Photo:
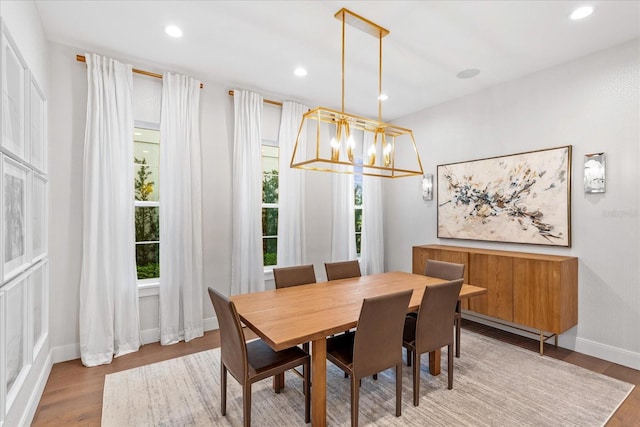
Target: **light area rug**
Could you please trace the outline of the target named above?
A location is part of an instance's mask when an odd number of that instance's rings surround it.
[[[403,369],[402,417],[395,418],[395,370],[388,370],[380,374],[377,381],[367,378],[363,380],[360,393],[360,425],[385,426],[581,426],[602,426],[632,390],[633,385],[557,360],[468,331],[463,331],[462,341],[464,346],[461,358],[454,360],[454,388],[447,390],[447,376],[446,349],[442,356],[442,374],[435,377],[428,373],[427,355],[423,356],[419,408],[412,405],[411,368],[405,365]],[[242,426],[242,399],[240,385],[229,374],[227,394],[227,416],[220,415],[220,349],[214,349],[109,375],[105,378],[102,421],[103,427],[142,426]],[[301,379],[293,373],[287,373],[285,389],[279,394],[273,393],[271,378],[252,385],[252,426],[304,426],[304,404]],[[350,402],[349,381],[333,364],[327,363],[327,425],[345,426],[350,424]]]

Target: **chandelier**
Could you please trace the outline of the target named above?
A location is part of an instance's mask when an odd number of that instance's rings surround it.
[[[388,30],[358,15],[344,7],[334,15],[342,22],[342,111],[319,107],[310,110],[303,115],[296,140],[290,165],[293,168],[393,178],[424,174],[412,130],[382,122],[382,38],[389,34]],[[346,23],[379,39],[378,98],[378,120],[371,119],[351,114],[345,112],[345,29]],[[310,138],[304,138],[305,133]]]

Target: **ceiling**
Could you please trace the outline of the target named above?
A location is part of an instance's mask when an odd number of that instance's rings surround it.
[[[228,87],[254,90],[271,99],[301,101],[312,107],[341,108],[341,22],[333,16],[343,6],[389,30],[390,34],[383,39],[383,90],[390,98],[383,102],[383,120],[389,121],[440,103],[472,93],[640,37],[640,1],[341,1],[35,1],[47,36],[51,41],[79,48],[77,53],[93,52],[140,60],[133,67],[152,66],[159,70],[187,73],[209,82],[219,82]],[[378,39],[347,25],[346,31],[345,112],[376,118],[378,113]],[[585,4],[595,6],[594,14],[580,21],[572,21],[567,17],[575,8]],[[165,36],[164,27],[169,24],[179,25],[185,34],[180,40]],[[458,79],[455,74],[469,68],[480,69],[480,75],[470,79]],[[308,74],[305,78],[294,77],[293,70],[299,64],[307,68]]]

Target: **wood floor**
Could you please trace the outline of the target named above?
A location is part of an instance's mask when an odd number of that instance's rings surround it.
[[[218,331],[213,331],[189,343],[181,343],[170,346],[161,346],[157,343],[145,345],[138,352],[117,358],[111,364],[92,368],[84,368],[79,360],[70,361],[54,365],[34,417],[33,426],[99,426],[101,421],[102,399],[105,375],[217,347],[221,344]],[[571,363],[599,373],[640,386],[640,371],[568,350],[545,344],[545,355]],[[636,387],[610,420],[606,427],[619,427],[640,426],[640,387]],[[539,348],[538,341],[512,334],[476,323],[463,320],[463,328],[489,336],[499,340],[537,352]],[[254,337],[250,332],[246,332],[247,338]],[[464,339],[461,346],[464,358]]]

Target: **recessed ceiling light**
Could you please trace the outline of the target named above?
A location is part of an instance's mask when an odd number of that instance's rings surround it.
[[[170,25],[166,27],[165,26],[165,31],[169,36],[177,38],[182,37],[183,33],[181,29],[176,26]]]
[[[299,77],[303,77],[307,75],[307,71],[305,68],[301,67],[297,67],[294,71],[294,74]]]
[[[378,96],[378,100],[384,101],[388,99],[388,95],[384,93],[383,93]]]
[[[480,73],[480,69],[470,68],[471,69],[466,69],[461,71],[455,76],[460,79],[467,79],[472,78],[476,76]]]
[[[136,136],[140,136],[143,134],[140,132],[134,132],[134,135]]]
[[[575,20],[579,20],[584,18],[592,14],[594,9],[590,6],[584,6],[576,9],[571,13],[570,18],[570,19]]]

